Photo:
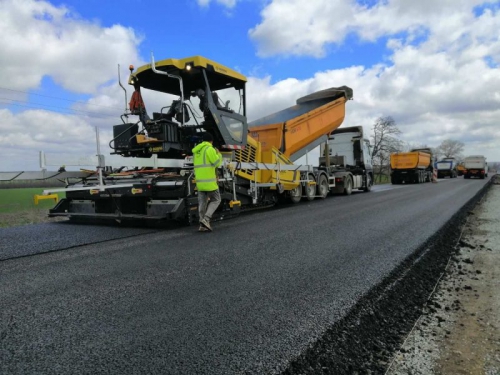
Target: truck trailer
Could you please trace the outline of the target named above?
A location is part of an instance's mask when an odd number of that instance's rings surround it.
[[[476,177],[482,179],[488,176],[488,165],[486,159],[483,155],[473,155],[465,158],[464,161],[464,178],[469,179],[472,177]]]
[[[422,148],[420,149],[413,149],[409,152],[394,153],[390,155],[391,177],[391,184],[414,183],[422,183],[431,181],[434,168],[433,156],[432,151],[428,148]]]
[[[443,178],[447,176],[451,178],[455,178],[458,176],[457,167],[457,163],[455,158],[443,158],[442,160],[437,162],[436,165],[437,172],[438,178]]]
[[[213,219],[221,219],[236,215],[247,209],[274,205],[281,200],[288,200],[294,203],[325,197],[330,193],[351,193],[352,189],[370,190],[373,183],[373,173],[369,164],[369,152],[360,127],[339,129],[345,117],[345,104],[353,97],[352,89],[346,86],[325,89],[298,99],[296,105],[248,124],[246,108],[246,78],[238,72],[201,56],[180,59],[167,59],[142,66],[136,70],[131,65],[128,83],[135,88],[129,106],[121,117],[123,123],[113,126],[113,138],[109,144],[114,154],[127,158],[147,158],[153,155],[169,161],[169,168],[106,172],[104,157],[100,158],[98,173],[83,176],[80,181],[68,184],[65,189],[45,190],[45,194],[63,190],[67,194],[49,213],[50,217],[63,216],[72,219],[110,219],[120,221],[128,219],[175,220],[191,224],[199,223],[198,205],[191,150],[200,141],[204,132],[210,132],[214,137],[214,146],[221,151],[224,161],[218,172],[218,181],[222,202]],[[143,88],[165,94],[165,104],[150,116],[141,94]],[[323,153],[319,166],[295,163],[298,159],[324,142]],[[351,153],[340,150],[340,144],[351,142]],[[127,104],[127,91],[119,81],[124,93]],[[231,101],[236,101],[236,106],[230,106]]]

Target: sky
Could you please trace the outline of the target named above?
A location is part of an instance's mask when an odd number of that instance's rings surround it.
[[[401,139],[408,143],[436,147],[445,139],[459,140],[465,144],[464,155],[483,154],[488,160],[500,162],[500,1],[464,0],[149,0],[72,0],[66,1],[0,0],[0,158],[0,171],[39,170],[39,151],[44,151],[53,165],[70,164],[70,160],[96,153],[95,127],[99,129],[102,154],[108,155],[113,125],[120,124],[125,105],[124,94],[117,82],[119,63],[123,83],[127,81],[129,65],[139,66],[149,62],[153,52],[156,60],[202,55],[238,71],[247,77],[247,114],[250,121],[294,105],[297,98],[321,89],[346,85],[354,90],[354,100],[346,103],[346,117],[342,126],[363,125],[368,135],[378,117],[392,116],[401,131]],[[156,111],[164,104],[156,95],[144,93],[149,112]],[[133,89],[128,85],[129,100]]]

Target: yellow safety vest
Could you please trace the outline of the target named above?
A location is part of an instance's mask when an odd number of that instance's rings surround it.
[[[197,189],[200,191],[214,191],[218,189],[218,186],[216,172],[216,168],[222,164],[222,157],[209,142],[203,142],[199,144],[192,150],[193,154],[194,171]]]

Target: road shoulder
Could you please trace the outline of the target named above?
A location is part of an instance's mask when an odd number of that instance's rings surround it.
[[[500,222],[500,176],[496,180],[479,205],[470,213],[455,255],[450,259],[450,263],[432,297],[425,307],[422,315],[395,358],[388,374],[500,374],[500,297]]]

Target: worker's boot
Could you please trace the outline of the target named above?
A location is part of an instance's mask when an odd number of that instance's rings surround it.
[[[205,232],[209,231],[205,226],[201,225],[200,224],[198,231],[201,232]]]
[[[212,230],[209,220],[205,218],[201,219],[200,222],[201,226],[205,227],[207,230],[212,231]]]

